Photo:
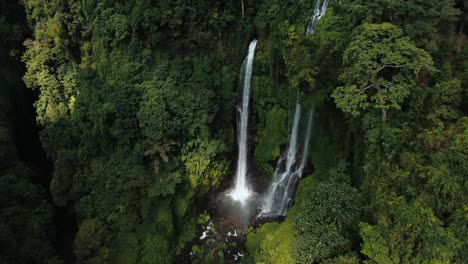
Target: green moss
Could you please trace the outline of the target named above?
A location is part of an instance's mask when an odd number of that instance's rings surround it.
[[[269,172],[271,173],[273,169],[268,162],[273,161],[279,157],[280,153],[280,144],[287,144],[287,111],[279,107],[275,107],[267,113],[266,117],[266,121],[265,128],[262,132],[262,135],[255,152],[255,157],[258,164],[265,172]]]

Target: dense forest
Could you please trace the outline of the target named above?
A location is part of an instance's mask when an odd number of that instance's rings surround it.
[[[295,0],[125,0],[0,0],[0,263],[304,263],[468,263],[468,41],[468,1],[458,0]],[[267,190],[284,151],[289,148],[296,103],[310,110],[311,125],[298,124],[300,138],[310,129],[310,139],[303,148],[304,171],[287,214],[276,217],[250,218],[247,223],[231,222],[218,207],[225,191],[232,187],[236,173],[239,108],[246,57],[251,40],[258,40],[252,69],[248,132],[251,189],[260,195]],[[328,8],[310,33],[311,17],[321,4]]]

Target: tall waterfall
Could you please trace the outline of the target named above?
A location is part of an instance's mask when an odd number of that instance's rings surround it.
[[[281,156],[279,160],[273,176],[273,181],[268,190],[263,200],[261,213],[269,215],[285,215],[292,204],[297,184],[302,175],[304,169],[307,164],[313,121],[313,109],[309,110],[307,121],[307,126],[302,153],[300,160],[297,146],[299,125],[301,114],[301,104],[297,100],[295,114],[291,132],[290,141],[288,147],[287,154]],[[307,26],[306,35],[312,34],[318,21],[326,13],[329,4],[329,0],[317,0],[313,14]]]
[[[248,199],[251,194],[248,184],[247,178],[248,168],[248,130],[249,108],[251,84],[251,80],[253,69],[253,64],[257,42],[255,39],[250,44],[248,54],[245,60],[242,68],[244,72],[242,99],[239,106],[236,107],[238,114],[238,133],[237,137],[238,141],[238,157],[237,170],[235,178],[235,188],[228,194],[233,200],[243,202]]]

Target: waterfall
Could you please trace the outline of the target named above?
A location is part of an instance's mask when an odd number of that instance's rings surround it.
[[[321,4],[321,0],[317,0],[317,2],[312,16],[307,26],[306,33],[306,35],[312,34],[314,31],[317,23],[323,15],[325,15],[326,12],[328,8],[329,2],[329,0],[324,0],[323,4]]]
[[[301,114],[301,105],[297,99],[296,107],[288,149],[286,155],[282,155],[279,160],[273,176],[273,181],[263,199],[261,214],[268,215],[285,215],[287,210],[291,207],[298,182],[302,176],[303,171],[307,164],[311,134],[313,123],[313,117],[314,111],[310,108],[307,119],[307,126],[301,158],[298,161],[298,150],[297,146],[298,136],[298,132]],[[315,30],[316,24],[325,14],[328,8],[329,0],[318,0],[314,9],[313,14],[307,26],[306,35],[312,34]]]
[[[301,162],[301,168],[304,168],[306,165],[309,152],[311,136],[313,121],[314,108],[309,110],[307,128],[306,133],[304,147],[303,154]]]
[[[243,84],[242,99],[239,106],[236,106],[238,119],[238,130],[237,134],[238,144],[238,157],[237,170],[235,178],[235,188],[228,194],[233,200],[243,202],[251,195],[251,190],[250,192],[247,179],[248,167],[248,130],[249,108],[251,84],[251,80],[253,69],[253,64],[257,42],[255,39],[250,44],[248,54],[244,62],[242,69],[244,73]]]
[[[301,161],[299,165],[291,174],[288,178],[284,188],[284,193],[280,202],[277,207],[276,214],[281,215],[285,215],[287,210],[292,206],[292,203],[298,182],[302,176],[303,171],[307,163],[311,135],[313,116],[313,111],[311,108],[308,115],[308,121],[303,150]]]
[[[297,159],[297,143],[301,110],[301,105],[297,101],[296,105],[294,118],[290,140],[286,154],[280,157],[273,178],[273,182],[270,186],[263,202],[262,209],[262,213],[281,215],[283,210],[282,202],[286,194],[288,187],[288,183],[290,179],[290,175],[294,172]]]
[[[313,109],[309,110],[307,121],[307,128],[303,147],[302,156],[299,163],[298,156],[297,143],[298,139],[300,118],[301,116],[301,105],[296,102],[296,107],[292,130],[289,144],[287,154],[280,157],[273,178],[273,182],[270,186],[263,202],[262,209],[262,214],[277,215],[284,215],[291,205],[297,183],[302,176],[302,173],[307,163],[313,120]]]

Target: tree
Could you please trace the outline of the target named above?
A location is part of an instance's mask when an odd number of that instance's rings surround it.
[[[328,181],[317,185],[303,205],[303,210],[295,217],[294,222],[297,238],[293,243],[293,249],[300,263],[313,263],[338,256],[347,252],[351,247],[350,241],[346,234],[346,230],[356,223],[360,212],[359,203],[359,195],[357,190],[347,184]]]
[[[108,254],[109,250],[104,247],[104,241],[108,231],[106,230],[105,226],[102,222],[95,218],[91,219],[85,219],[80,226],[80,227],[75,239],[75,245],[74,252],[76,255],[78,261],[84,263],[103,263],[107,262]]]
[[[181,160],[184,164],[189,176],[190,187],[196,190],[197,194],[201,196],[207,193],[210,189],[218,186],[222,177],[226,172],[228,167],[228,163],[222,161],[219,156],[225,154],[226,148],[223,142],[216,140],[202,139],[201,138],[188,142],[183,148],[181,154]]]
[[[453,27],[453,23],[460,11],[455,8],[455,0],[378,0],[376,1],[370,1],[367,5],[369,12],[369,16],[374,20],[378,22],[390,22],[402,27],[406,34],[419,43],[432,39],[437,32],[441,32],[446,33],[450,32]]]
[[[401,109],[400,105],[411,92],[417,83],[418,76],[421,70],[434,71],[432,57],[425,51],[416,47],[408,38],[404,37],[401,29],[389,23],[383,24],[364,24],[360,33],[354,37],[350,45],[345,52],[343,57],[345,68],[340,78],[344,85],[337,88],[332,95],[337,105],[344,111],[356,116],[360,115],[362,111],[366,110],[371,107],[382,110],[382,120],[386,121],[389,108]]]
[[[439,83],[431,89],[431,112],[428,117],[435,119],[438,118],[449,120],[455,120],[463,115],[458,108],[462,100],[462,89],[461,82],[456,79],[448,81]]]
[[[395,197],[387,194],[380,198],[385,200],[384,213],[379,215],[378,224],[372,225],[365,223],[361,224],[361,235],[363,240],[362,253],[368,256],[374,263],[452,263],[453,257],[457,252],[461,245],[452,232],[443,227],[443,223],[435,217],[431,209],[424,206],[424,203],[420,200],[410,203],[406,202],[404,197]]]

